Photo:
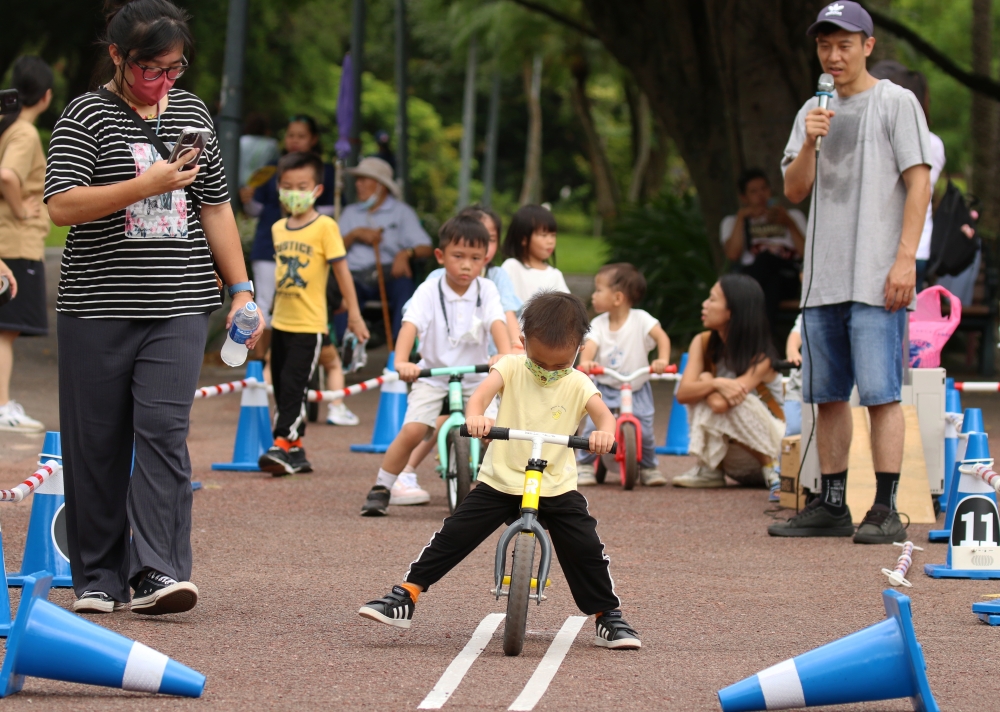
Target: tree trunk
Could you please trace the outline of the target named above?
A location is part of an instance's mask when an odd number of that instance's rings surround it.
[[[651,201],[661,194],[666,177],[670,148],[670,141],[668,133],[659,120],[654,116],[652,120],[656,142],[652,148],[643,181],[643,196],[646,201]]]
[[[529,123],[524,177],[519,201],[520,205],[541,203],[541,161],[542,139],[542,114],[540,96],[541,89],[542,57],[540,53],[534,56],[533,61],[525,63],[523,74],[529,114]]]
[[[582,0],[598,38],[618,61],[632,73],[641,91],[648,97],[651,110],[676,144],[698,191],[710,246],[719,268],[723,263],[721,246],[716,236],[723,216],[737,212],[736,177],[742,166],[759,166],[767,172],[778,195],[782,182],[779,163],[797,111],[813,92],[818,69],[815,65],[815,47],[804,34],[816,11],[815,3],[804,0],[773,0],[743,4],[732,0],[619,0],[613,4],[600,0]]]
[[[650,112],[648,99],[644,93],[640,93],[635,110],[637,114],[634,121],[633,141],[635,158],[627,198],[629,203],[637,203],[642,193],[642,189],[650,159],[652,151],[652,132]]]
[[[595,191],[596,208],[603,221],[611,220],[616,216],[619,199],[619,191],[613,175],[603,142],[597,131],[592,113],[590,100],[586,92],[589,67],[584,56],[581,54],[571,58],[570,65],[572,80],[570,91],[572,105],[584,131],[586,150],[591,169]]]
[[[996,103],[982,94],[973,92],[971,103],[972,172],[971,191],[982,200],[982,227],[995,233],[1000,222],[1000,212],[996,203],[995,174],[997,116]],[[991,75],[992,43],[992,0],[973,0],[972,26],[971,31],[973,72]]]
[[[882,60],[897,60],[897,52],[894,36],[887,32],[876,32],[876,44],[871,55],[867,61],[867,66],[870,67]],[[873,9],[887,14],[891,14],[891,10],[892,0],[868,0],[867,4]]]

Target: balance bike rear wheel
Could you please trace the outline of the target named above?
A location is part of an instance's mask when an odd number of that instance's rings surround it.
[[[605,481],[607,472],[607,468],[604,463],[603,456],[598,455],[594,464],[594,469],[595,479],[598,484],[603,484]]]
[[[468,439],[460,437],[458,429],[452,429],[448,434],[446,440],[448,455],[448,464],[446,472],[446,484],[449,508],[450,513],[454,512],[457,507],[469,493],[471,485],[470,443]]]
[[[637,457],[637,435],[635,425],[629,422],[621,424],[621,433],[624,446],[622,472],[622,484],[625,490],[633,490],[638,479],[639,469],[639,463]]]
[[[535,549],[535,538],[531,533],[523,532],[518,535],[515,544],[509,589],[503,641],[503,650],[506,656],[517,656],[522,652],[526,631],[526,621]]]

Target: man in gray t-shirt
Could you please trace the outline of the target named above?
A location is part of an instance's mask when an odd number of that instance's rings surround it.
[[[818,98],[809,99],[798,113],[782,161],[786,195],[793,204],[812,196],[806,239],[803,288],[803,402],[818,404],[816,442],[822,477],[822,495],[791,520],[768,527],[773,536],[852,536],[857,543],[893,543],[906,534],[894,506],[902,460],[905,425],[900,404],[906,310],[913,300],[916,274],[915,257],[930,197],[930,140],[924,112],[913,93],[889,82],[877,80],[866,71],[866,58],[875,46],[871,16],[852,0],[839,0],[823,8],[807,33],[816,38],[818,57],[825,72],[833,76],[835,90],[826,109],[819,108]],[[856,384],[862,405],[869,409],[876,488],[875,502],[855,533],[845,495],[853,422],[848,400]]]

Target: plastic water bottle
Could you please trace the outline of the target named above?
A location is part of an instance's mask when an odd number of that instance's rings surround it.
[[[225,343],[221,351],[221,358],[229,367],[236,367],[242,365],[246,360],[248,352],[245,342],[254,332],[257,328],[260,320],[260,315],[256,304],[252,301],[247,303],[244,307],[234,318]]]

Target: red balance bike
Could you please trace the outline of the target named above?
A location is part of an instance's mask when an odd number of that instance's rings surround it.
[[[640,463],[642,459],[642,429],[640,421],[633,415],[632,381],[649,373],[652,380],[676,380],[677,365],[669,365],[663,374],[654,374],[651,366],[639,369],[627,376],[608,368],[596,366],[585,372],[592,376],[604,375],[614,378],[622,383],[619,409],[616,419],[616,450],[613,458],[619,465],[621,484],[625,490],[632,490],[639,479]],[[602,456],[597,458],[594,472],[597,483],[604,483],[608,469]]]

